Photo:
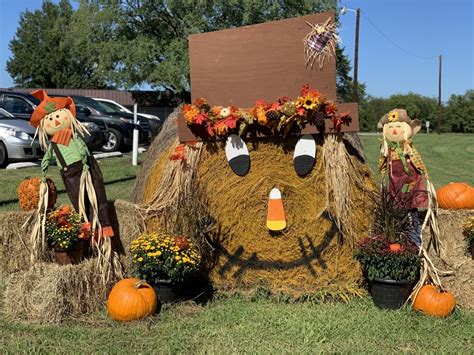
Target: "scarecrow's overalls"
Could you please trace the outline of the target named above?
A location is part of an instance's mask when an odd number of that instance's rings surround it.
[[[427,170],[419,154],[412,144],[411,140],[402,143],[387,141],[388,147],[387,156],[381,155],[379,161],[379,168],[383,176],[388,172],[389,182],[388,188],[389,194],[399,201],[403,201],[404,205],[403,207],[411,211],[409,215],[411,227],[409,238],[419,247],[421,243],[421,227],[418,215],[418,208],[427,208],[428,204],[428,196],[426,187],[423,181],[422,174],[428,179],[428,175]]]

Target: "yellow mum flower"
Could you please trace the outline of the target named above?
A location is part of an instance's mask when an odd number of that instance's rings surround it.
[[[143,260],[143,257],[139,257],[138,260],[140,262],[144,261]]]

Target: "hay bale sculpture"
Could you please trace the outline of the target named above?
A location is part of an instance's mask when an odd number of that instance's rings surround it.
[[[253,290],[261,286],[295,297],[326,292],[337,297],[359,294],[360,269],[353,258],[353,243],[367,234],[371,223],[371,211],[367,209],[368,192],[376,188],[357,136],[354,132],[358,129],[357,104],[336,104],[335,59],[329,46],[335,46],[334,14],[325,13],[233,29],[189,36],[193,104],[185,105],[169,117],[162,130],[151,146],[136,182],[133,197],[135,203],[140,204],[147,228],[150,232],[162,227],[170,233],[192,237],[200,248],[211,282],[220,290]],[[312,69],[312,62],[320,55],[325,55],[324,60]],[[240,48],[237,52],[225,44],[232,43]],[[304,50],[304,46],[313,46],[311,50]]]

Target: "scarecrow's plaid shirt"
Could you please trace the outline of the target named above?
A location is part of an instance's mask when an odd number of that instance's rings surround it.
[[[427,172],[427,169],[421,158],[420,154],[418,152],[414,147],[411,141],[408,141],[403,144],[402,148],[404,153],[408,162],[408,158],[418,171],[424,175],[425,179],[429,180],[429,176]],[[385,175],[387,171],[387,157],[381,154],[379,158],[379,162],[378,163],[381,174]],[[389,147],[390,151],[390,155],[392,160],[399,160],[400,157],[396,149],[394,147],[393,149]]]

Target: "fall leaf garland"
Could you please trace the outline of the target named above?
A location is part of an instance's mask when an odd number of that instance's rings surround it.
[[[253,108],[243,109],[232,106],[228,107],[218,106],[210,106],[205,99],[199,98],[192,104],[183,105],[183,114],[187,125],[201,137],[209,139],[217,137],[221,138],[233,133],[237,133],[241,136],[245,135],[249,130],[263,128],[267,130],[272,134],[286,136],[292,132],[299,132],[307,124],[318,126],[320,130],[324,130],[326,118],[332,121],[334,131],[340,131],[343,124],[349,125],[351,119],[348,112],[339,114],[335,103],[326,99],[320,92],[311,88],[307,84],[302,87],[299,97],[295,100],[291,100],[287,97],[282,97],[271,103],[261,100],[257,100]]]

